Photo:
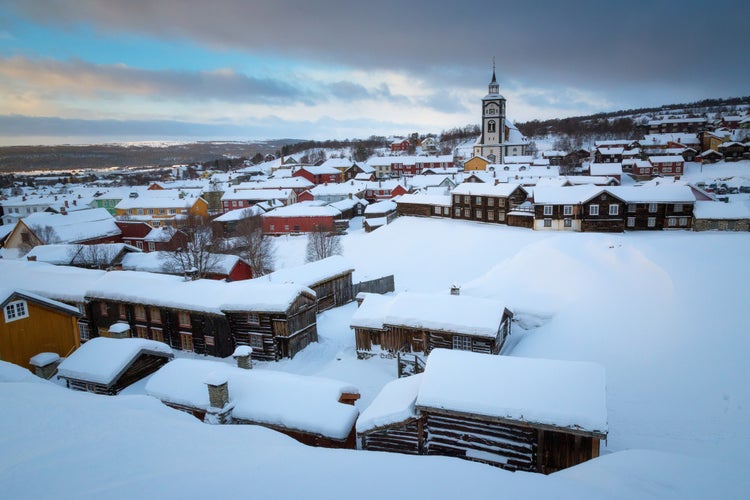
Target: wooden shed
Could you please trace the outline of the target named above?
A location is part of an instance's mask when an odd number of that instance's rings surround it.
[[[135,339],[129,338],[117,339],[100,337],[90,340],[58,365],[58,378],[65,380],[67,387],[72,389],[99,394],[115,395],[130,385],[153,373],[174,357],[171,348],[164,343],[145,339]]]
[[[30,292],[0,288],[0,305],[4,311],[0,327],[0,360],[7,361],[31,369],[30,358],[43,352],[53,352],[64,358],[80,346],[78,320],[81,315],[77,308]]]
[[[392,354],[399,352],[421,352],[428,353],[435,348],[464,350],[498,355],[511,331],[512,312],[498,301],[465,296],[429,294],[402,293],[395,296],[381,296],[373,294],[366,294],[362,304],[352,318],[350,325],[355,331],[355,340],[358,357],[368,357],[382,350]]]
[[[424,374],[391,382],[362,414],[357,422],[357,432],[363,449],[416,454],[450,456],[485,463],[507,469],[549,474],[599,456],[600,442],[608,433],[604,369],[599,364],[487,355],[438,349],[430,354]]]

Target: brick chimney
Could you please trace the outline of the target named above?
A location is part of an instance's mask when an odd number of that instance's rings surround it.
[[[460,286],[454,284],[451,286],[450,293],[451,295],[458,296],[460,295]]]
[[[247,369],[252,369],[252,358],[253,348],[249,346],[238,346],[235,350],[232,356],[236,360],[238,368]]]

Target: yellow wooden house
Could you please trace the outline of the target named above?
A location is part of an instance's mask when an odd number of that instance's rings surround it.
[[[0,306],[3,312],[0,322],[0,360],[10,362],[31,369],[29,361],[32,357],[43,352],[55,353],[62,357],[66,357],[80,346],[78,319],[81,315],[75,307],[28,292],[8,289],[0,289]]]
[[[488,159],[481,156],[474,156],[469,160],[464,163],[464,171],[486,171],[487,167],[491,162]]]

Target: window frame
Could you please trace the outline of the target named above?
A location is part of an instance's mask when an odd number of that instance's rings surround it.
[[[549,216],[553,215],[553,206],[551,205],[544,205],[543,210],[543,215],[545,216]]]
[[[452,340],[452,346],[453,350],[472,351],[473,347],[472,337],[465,335],[453,335]]]
[[[29,310],[27,300],[19,299],[6,304],[3,310],[4,314],[5,322],[8,323],[30,317],[29,316]]]
[[[589,205],[589,216],[599,216],[599,205],[597,204],[593,204]]]

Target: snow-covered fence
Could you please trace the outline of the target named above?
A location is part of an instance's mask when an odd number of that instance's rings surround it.
[[[353,296],[355,296],[361,292],[374,293],[381,294],[394,291],[395,287],[394,274],[376,279],[353,284]]]

